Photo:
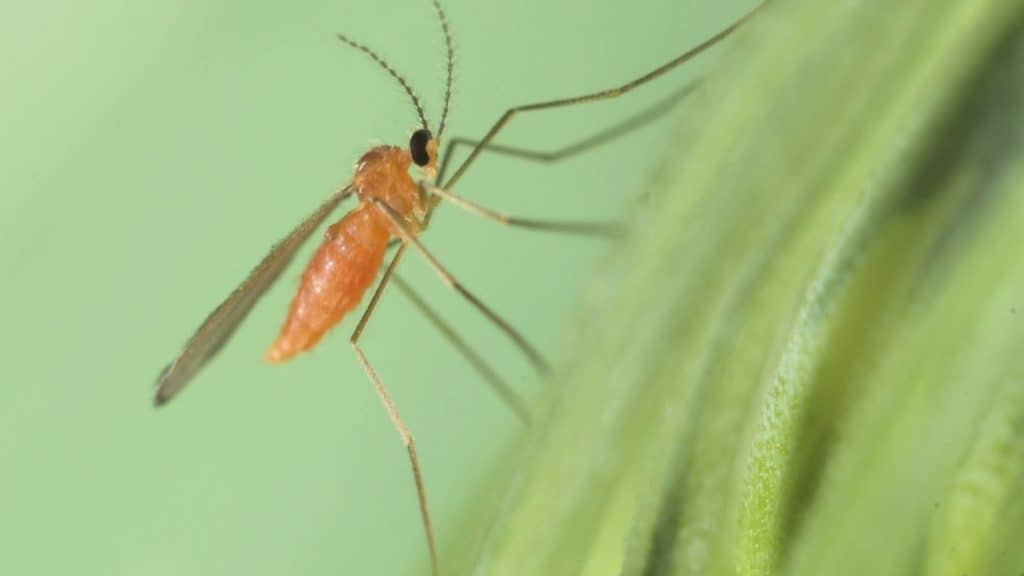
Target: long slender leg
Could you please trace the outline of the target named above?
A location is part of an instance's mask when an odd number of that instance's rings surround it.
[[[399,275],[395,275],[393,280],[396,285],[409,299],[418,310],[436,327],[449,342],[477,371],[492,387],[498,395],[517,416],[523,424],[529,426],[531,418],[525,402],[477,352],[473,350],[437,312]]]
[[[622,231],[620,225],[614,222],[598,222],[564,221],[530,219],[514,217],[495,211],[472,202],[441,188],[425,183],[420,183],[426,191],[445,200],[466,211],[507,226],[571,234],[605,236],[613,237],[621,235]]]
[[[518,158],[524,160],[545,163],[553,163],[591,150],[636,130],[660,118],[696,89],[699,84],[695,81],[689,83],[634,115],[622,121],[573,143],[551,150],[540,150],[509,146],[493,143],[485,144],[482,150],[491,153]],[[456,137],[449,141],[439,165],[438,181],[443,181],[454,152],[461,146],[478,146],[482,141],[460,137]]]
[[[408,227],[400,215],[384,202],[376,198],[370,198],[374,205],[380,212],[388,218],[403,241],[403,246],[407,243],[418,251],[441,278],[443,282],[456,291],[493,322],[497,326],[517,345],[533,366],[537,372],[544,374],[549,370],[546,361],[520,333],[461,284],[440,263],[418,240]]]
[[[624,84],[610,89],[574,97],[523,105],[510,108],[503,113],[457,168],[455,172],[441,187],[449,191],[481,153],[485,146],[489,145],[500,130],[518,113],[563,107],[618,97],[665,74],[698,55],[727,37],[760,8],[765,3],[763,2],[729,26],[702,43],[643,75]]]
[[[407,245],[403,243],[396,252],[377,287],[368,305],[350,338],[350,344],[366,373],[375,386],[376,391],[407,450],[413,474],[421,516],[429,550],[433,576],[439,576],[438,560],[426,493],[414,440],[410,431],[400,416],[394,403],[382,382],[359,345],[358,341],[384,290],[392,276],[397,265],[404,253]]]
[[[639,113],[621,122],[576,142],[554,150],[544,151],[500,145],[492,143],[483,145],[483,151],[544,163],[552,163],[571,157],[600,146],[637,129],[659,118],[693,91],[697,86],[697,82],[691,82]],[[472,203],[460,198],[450,198],[454,203],[469,211],[509,225],[574,234],[606,236],[618,236],[621,231],[619,224],[608,222],[552,222],[509,217],[477,205],[470,207]],[[457,137],[447,145],[440,162],[437,182],[443,181],[454,152],[460,145],[477,146],[480,141]],[[427,220],[428,224],[432,213],[428,213]],[[400,241],[396,239],[391,242],[396,245]]]

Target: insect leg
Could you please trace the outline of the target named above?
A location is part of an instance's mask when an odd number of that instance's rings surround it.
[[[384,202],[376,198],[370,198],[374,205],[383,214],[387,217],[401,237],[404,245],[409,244],[418,251],[441,278],[443,282],[456,291],[487,317],[513,341],[539,373],[543,374],[548,371],[547,363],[537,351],[519,332],[460,283],[440,263],[418,240],[408,227],[400,215]]]
[[[513,217],[490,209],[465,199],[439,187],[423,183],[422,185],[426,191],[443,199],[468,212],[507,226],[571,234],[613,237],[622,235],[621,225],[614,222],[597,222],[542,220]]]
[[[406,281],[396,274],[393,279],[396,285],[409,299],[413,304],[442,334],[445,338],[477,371],[491,386],[498,395],[517,416],[523,424],[529,426],[531,421],[530,413],[521,397],[501,377],[497,372],[488,365],[487,361],[474,350],[455,331]]]
[[[377,393],[385,408],[395,428],[406,446],[413,474],[421,516],[426,536],[434,576],[439,576],[437,553],[426,494],[415,444],[412,434],[400,416],[394,403],[382,382],[359,345],[358,341],[384,290],[404,252],[407,245],[403,243],[396,252],[350,338],[350,344],[364,370],[374,385]]]
[[[697,88],[698,82],[694,81],[689,83],[634,115],[622,121],[573,143],[551,150],[540,150],[490,143],[483,146],[483,151],[530,161],[545,163],[552,163],[575,156],[603,145],[649,124],[663,116]],[[455,151],[461,146],[476,147],[481,141],[457,136],[449,142],[439,165],[438,182],[442,181]]]
[[[636,88],[660,77],[693,58],[727,37],[760,8],[764,2],[727,27],[708,39],[680,55],[635,79],[614,88],[578,96],[517,106],[507,109],[490,128],[462,162],[448,180],[444,181],[443,188],[450,190],[475,160],[486,146],[490,144],[498,133],[517,113],[564,107],[591,102],[615,98],[631,91]]]

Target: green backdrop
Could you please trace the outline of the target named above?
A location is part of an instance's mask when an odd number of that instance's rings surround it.
[[[315,350],[280,368],[259,360],[282,320],[301,268],[289,269],[228,346],[179,399],[160,412],[151,408],[152,381],[210,309],[226,295],[278,238],[350,176],[353,163],[372,142],[404,143],[416,119],[398,87],[364,58],[332,38],[340,30],[375,47],[418,88],[435,123],[440,103],[443,42],[427,0],[267,2],[7,0],[0,9],[0,271],[0,574],[399,574],[425,566],[426,553],[404,450],[345,341],[355,321],[351,317]],[[449,135],[479,136],[506,106],[606,88],[647,70],[718,30],[752,5],[746,1],[648,0],[638,2],[452,1],[445,2],[457,44],[457,78]],[[390,291],[365,335],[365,347],[417,437],[441,541],[502,444],[520,431],[516,420],[398,291]],[[553,357],[569,335],[562,331],[604,246],[596,241],[509,230],[445,207],[423,240],[451,270]],[[459,193],[518,216],[609,219],[627,211],[657,161],[672,115],[590,154],[551,167],[487,157],[459,184]],[[517,119],[501,141],[551,149],[625,118],[683,85],[712,60],[707,59],[621,101]],[[542,385],[507,340],[438,282],[415,254],[409,254],[402,271],[528,397]]]

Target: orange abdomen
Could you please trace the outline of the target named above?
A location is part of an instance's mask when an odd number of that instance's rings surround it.
[[[327,230],[325,239],[305,269],[300,286],[293,300],[286,320],[278,337],[266,353],[266,360],[277,363],[285,361],[293,356],[314,346],[328,330],[338,323],[346,313],[353,309],[373,282],[382,263],[390,236],[386,220],[366,204],[361,204]]]

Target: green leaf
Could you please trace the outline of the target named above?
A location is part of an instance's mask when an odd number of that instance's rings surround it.
[[[695,99],[626,239],[593,281],[537,424],[520,446],[510,450],[441,561],[457,573],[500,575],[841,574],[1021,574],[1024,564],[1024,333],[1024,1],[926,0],[835,2],[796,1],[772,3],[746,24]]]

